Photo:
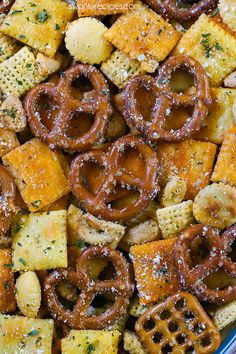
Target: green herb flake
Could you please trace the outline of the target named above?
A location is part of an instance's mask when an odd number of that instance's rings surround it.
[[[16,15],[23,12],[21,11],[23,10],[14,10],[11,14],[10,12],[10,16]]]
[[[9,268],[13,268],[14,266],[14,264],[12,263],[7,263],[9,264],[4,264],[4,267]]]
[[[95,348],[94,344],[90,344],[92,343],[88,344],[87,350],[87,354],[92,354],[90,353],[95,352]]]
[[[56,23],[55,26],[55,30],[60,30],[60,28],[59,24]]]
[[[34,329],[35,330],[30,331],[28,334],[28,336],[32,337],[38,335],[39,333],[39,331]]]
[[[26,36],[21,34],[20,33],[19,38],[23,40],[24,38],[25,40]]]
[[[44,9],[42,11],[37,14],[37,18],[40,23],[43,23],[51,17],[52,16],[49,16],[47,11],[48,10]]]
[[[23,258],[19,258],[19,262],[23,264],[25,266],[26,266],[26,262]]]
[[[217,6],[212,15],[212,17],[214,17],[219,13],[219,9]]]
[[[6,108],[1,111],[6,114],[8,116],[12,118],[15,118],[16,116],[16,109],[13,108],[9,109]]]
[[[10,282],[8,279],[4,284],[4,288],[8,291],[10,288]]]
[[[223,47],[217,42],[215,45],[215,48],[220,51],[223,51]]]

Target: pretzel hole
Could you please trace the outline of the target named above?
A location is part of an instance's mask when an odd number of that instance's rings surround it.
[[[124,152],[120,158],[119,163],[122,170],[124,170],[132,175],[136,177],[145,178],[145,170],[144,166],[145,162],[142,156],[138,153],[137,149],[130,147],[124,150]]]
[[[148,331],[152,330],[155,326],[155,322],[151,319],[146,321],[145,322],[143,325],[144,329],[147,331]]]
[[[82,92],[88,92],[94,90],[94,88],[91,82],[86,76],[82,75],[81,76],[73,80],[71,86],[76,90]]]
[[[91,313],[91,317],[94,313],[92,312],[99,312],[99,314],[101,314],[105,312],[105,311],[113,306],[115,299],[114,300],[114,295],[111,291],[107,291],[102,294],[95,294],[91,304],[90,303]]]
[[[40,101],[38,102],[37,109],[38,112],[41,120],[41,123],[50,131],[51,131],[54,125],[56,119],[59,115],[59,107],[56,101],[51,96],[44,94],[40,97]]]
[[[201,323],[198,323],[194,325],[194,327],[193,331],[198,335],[202,334],[204,331],[205,330],[205,326]]]
[[[160,318],[163,320],[169,319],[171,316],[171,314],[169,310],[163,310],[160,314]]]
[[[187,354],[191,354],[195,353],[195,348],[192,346],[191,346],[187,348],[185,352]]]
[[[187,107],[182,106],[178,107],[172,107],[168,110],[166,112],[166,119],[164,124],[163,127],[166,130],[177,130],[184,126],[187,122],[193,115],[193,107]]]
[[[177,300],[175,304],[175,306],[174,304],[176,310],[181,311],[185,306],[185,299],[181,298],[182,299]]]
[[[176,332],[179,328],[177,323],[173,321],[171,321],[170,323],[169,321],[168,328],[171,333]]]
[[[164,354],[168,354],[172,352],[172,347],[168,344],[166,345],[162,348],[162,353]]]
[[[195,319],[195,316],[192,311],[186,311],[184,314],[184,318],[186,323],[187,322],[191,321]]]
[[[95,116],[92,114],[81,113],[75,112],[73,115],[66,133],[68,137],[73,138],[78,138],[82,135],[89,131],[89,130],[92,126],[94,122]]]
[[[104,182],[106,177],[104,171],[105,170],[103,166],[93,162],[89,161],[87,162],[86,162],[82,168],[82,177],[84,186],[86,187],[88,191],[94,195],[100,190]]]
[[[155,105],[156,99],[157,98],[155,94],[150,90],[147,90],[144,86],[140,86],[142,87],[139,87],[135,94],[136,104],[137,109],[140,114],[141,114],[145,121],[151,121],[152,115],[152,111]]]
[[[156,332],[154,336],[153,335],[152,339],[154,343],[159,343],[163,341],[163,334],[162,333],[158,331],[159,332]]]
[[[170,81],[170,86],[173,91],[173,92],[178,93],[186,93],[186,92],[190,87],[194,86],[194,80],[192,75],[183,67],[179,67],[172,73]]]
[[[56,293],[58,300],[62,305],[64,308],[69,310],[72,311],[76,302],[78,298],[81,293],[81,289],[77,288],[72,284],[69,282],[62,281],[57,285],[56,289]]]
[[[204,347],[209,347],[207,346],[211,345],[211,337],[208,335],[206,336],[205,337],[201,339],[201,345]]]
[[[185,343],[186,341],[186,336],[183,334],[179,334],[176,338],[176,339],[179,345],[180,344],[181,345]]]
[[[235,281],[235,279],[225,272],[223,271],[225,270],[219,270],[207,276],[203,281],[203,282],[208,288],[213,289],[221,289],[221,290],[229,286],[229,285],[233,285]]]
[[[114,193],[113,198],[115,198],[115,200],[109,202],[110,207],[116,209],[122,209],[126,207],[127,206],[134,204],[139,197],[141,193],[134,191],[126,189],[130,187],[126,186],[123,186],[125,187],[123,188],[115,194]]]
[[[191,244],[191,248],[190,246],[191,251],[190,253],[192,264],[193,267],[200,263],[203,260],[209,255],[209,244],[206,238],[204,237],[199,236],[195,238]]]
[[[230,249],[230,251],[227,256],[229,258],[234,262],[236,262],[236,239],[231,246]]]

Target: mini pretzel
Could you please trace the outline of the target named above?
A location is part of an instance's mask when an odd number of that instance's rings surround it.
[[[71,68],[67,70],[56,85],[52,83],[41,84],[32,89],[27,95],[25,102],[25,108],[29,118],[29,122],[31,129],[35,136],[50,144],[72,151],[78,151],[90,147],[97,142],[103,135],[108,122],[108,118],[111,113],[111,109],[109,101],[110,98],[109,89],[106,81],[102,74],[93,66],[78,64],[74,64]],[[88,131],[75,138],[69,137],[67,132],[71,125],[72,118],[79,113],[91,114],[95,115],[94,122]],[[88,79],[91,83],[94,89],[90,94],[90,100],[85,100],[80,97],[73,97],[72,82],[83,76]],[[52,99],[51,107],[55,106],[55,112],[58,110],[55,117],[50,116],[46,117],[50,124],[50,129],[43,124],[38,108],[39,103],[45,96]]]
[[[236,285],[231,285],[226,288],[221,290],[208,288],[206,284],[203,283],[204,278],[220,269],[221,269],[233,277],[236,277],[236,263],[231,260],[227,255],[230,251],[230,247],[236,238],[236,227],[234,226],[227,230],[220,236],[216,230],[210,227],[200,225],[196,225],[187,229],[178,239],[175,245],[174,258],[176,267],[179,275],[179,279],[184,289],[188,290],[195,294],[200,300],[213,303],[222,304],[235,300],[236,296]],[[198,263],[196,266],[192,266],[192,259],[190,253],[190,249],[194,250],[194,243],[198,238],[202,238],[206,239],[209,249],[209,255]]]
[[[124,257],[118,252],[107,247],[94,246],[87,249],[80,257],[77,262],[76,271],[63,269],[54,271],[44,280],[44,289],[45,301],[52,315],[58,320],[62,321],[75,329],[103,329],[125,314],[129,303],[129,299],[133,291],[133,287],[131,283],[129,272],[129,267]],[[56,286],[64,280],[68,281],[80,289],[81,291],[79,298],[72,311],[65,309],[59,301],[56,292]],[[101,281],[92,279],[89,269],[90,261],[95,258],[104,258],[112,263],[116,271],[116,275],[114,279]],[[115,301],[113,305],[100,315],[89,316],[88,311],[94,297],[98,294],[110,293],[111,292],[115,295]]]
[[[136,322],[135,327],[137,333],[150,354],[165,353],[193,353],[197,354],[212,353],[217,349],[220,343],[220,335],[196,298],[190,294],[183,292],[179,292],[160,304],[156,305],[144,313]]]
[[[92,150],[80,155],[73,161],[71,169],[70,178],[73,193],[84,205],[89,212],[94,215],[103,219],[115,221],[133,218],[144,209],[155,196],[158,190],[157,181],[158,163],[155,152],[139,138],[129,135],[120,138],[113,144],[107,153],[100,150]],[[105,179],[101,188],[95,196],[85,187],[83,181],[83,166],[90,161],[104,167]],[[145,169],[146,175],[144,179],[139,178],[132,175],[120,166],[120,161],[122,156],[127,148],[132,148],[136,150],[139,155],[143,157],[145,163],[143,168]],[[120,209],[112,208],[110,203],[115,193],[115,189],[117,185],[134,189],[139,191],[140,195],[135,202]]]
[[[158,77],[155,79],[150,76],[144,75],[137,76],[130,81],[125,90],[123,95],[124,99],[124,116],[128,124],[134,127],[147,137],[151,142],[161,141],[175,142],[184,140],[190,137],[201,128],[202,124],[208,113],[208,106],[212,103],[210,92],[210,88],[207,76],[203,68],[196,60],[189,56],[180,55],[169,58],[162,66],[159,71]],[[196,88],[196,94],[178,94],[173,92],[170,86],[170,81],[172,73],[178,68],[184,66],[189,73],[193,75]],[[174,130],[166,130],[164,126],[172,107],[179,107],[181,106],[194,108],[193,114],[180,129]],[[143,86],[147,90],[152,92],[156,97],[156,101],[151,113],[152,118],[151,122],[145,120],[137,108],[137,103],[135,95],[138,89]]]
[[[6,14],[8,12],[12,5],[14,1],[12,0],[4,0],[0,2],[0,14]]]
[[[214,9],[217,5],[218,0],[203,0],[199,1],[194,5],[192,0],[188,1],[186,0],[183,2],[192,4],[192,6],[187,8],[179,8],[177,0],[145,0],[153,9],[157,11],[165,18],[174,19],[180,22],[188,21],[197,19],[202,13],[209,12]]]
[[[0,169],[1,191],[0,214],[0,244],[1,246],[5,246],[9,244],[9,239],[5,235],[11,225],[13,217],[15,213],[16,209],[14,203],[15,198],[16,194],[16,190],[15,185],[7,169],[1,165],[0,164]]]

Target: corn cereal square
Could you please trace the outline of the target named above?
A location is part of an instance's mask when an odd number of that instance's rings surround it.
[[[177,43],[181,36],[181,34],[175,30],[172,26],[156,13],[140,3],[136,3],[131,11],[130,11],[118,18],[111,28],[103,36],[112,43],[116,47],[133,59],[140,61],[141,69],[150,72],[154,72],[156,69],[160,61],[164,60]]]
[[[35,212],[54,202],[69,192],[69,184],[65,176],[55,153],[49,149],[49,147],[38,139],[32,139],[4,156],[3,161],[4,165],[9,169],[14,178],[23,199],[31,212]]]
[[[110,15],[113,14],[122,13],[128,11],[131,7],[134,1],[135,0],[77,0],[78,15],[79,17],[90,16]]]
[[[209,108],[209,113],[204,122],[202,127],[194,136],[195,139],[198,140],[208,141],[217,144],[222,144],[224,138],[228,130],[233,126],[236,119],[236,89],[218,88],[212,88],[211,93],[213,100],[213,105]]]
[[[0,313],[3,313],[14,312],[16,308],[16,303],[14,295],[14,277],[12,269],[12,263],[11,250],[9,249],[0,249]],[[1,333],[1,328],[0,331]]]
[[[25,270],[37,270],[52,269],[62,267],[67,267],[67,213],[64,209],[60,211],[55,211],[23,215],[21,215],[16,217],[12,226],[13,250],[13,255],[12,259],[13,263],[14,271]]]
[[[156,152],[160,162],[160,182],[161,186],[165,186],[168,181],[174,176],[178,176],[187,182],[187,190],[185,198],[193,200],[200,190],[210,183],[210,179],[215,158],[217,147],[216,145],[211,143],[192,140],[187,140],[180,143],[159,143]]]
[[[216,310],[213,316],[213,320],[218,330],[220,331],[225,327],[236,320],[236,300],[234,301],[232,301],[232,302],[220,307]]]
[[[236,38],[229,32],[215,22],[203,13],[199,18],[182,37],[175,49],[174,54],[186,54],[192,56],[202,64],[210,80],[211,86],[220,86],[226,76],[230,74],[236,67]]]
[[[75,13],[75,7],[62,0],[39,0],[35,1],[23,0],[16,0],[7,16],[5,17],[3,22],[0,27],[0,32],[1,32],[20,41],[25,44],[53,58],[60,45],[63,38],[63,32],[67,24],[72,18]]]
[[[28,353],[32,354],[34,353],[47,354],[51,353],[53,334],[53,320],[39,319],[34,319],[28,318],[21,316],[12,316],[0,315],[0,343],[1,353],[8,354]]]
[[[221,182],[235,186],[236,186],[236,126],[233,126],[228,132],[225,138],[221,147],[220,151],[211,179],[214,182]]]
[[[130,251],[134,269],[140,301],[141,304],[146,304],[161,301],[170,295],[174,294],[179,289],[179,285],[176,272],[173,261],[173,252],[176,238],[165,240],[160,240],[131,247]]]
[[[1,33],[0,34],[0,63],[4,62],[6,60],[12,56],[20,49],[20,45],[18,44],[16,40],[8,36]]]

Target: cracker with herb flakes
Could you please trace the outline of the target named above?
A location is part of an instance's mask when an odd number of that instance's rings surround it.
[[[31,212],[36,212],[51,204],[65,195],[68,194],[70,189],[68,181],[65,176],[61,167],[56,153],[50,150],[49,147],[38,139],[32,139],[9,153],[3,157],[3,163],[10,171],[14,178],[23,199]]]
[[[60,268],[67,268],[67,213],[64,209],[60,211],[55,211],[39,213],[33,213],[17,216],[14,221],[12,227],[12,236],[13,242],[12,246],[13,252],[12,259],[14,271],[27,270],[42,270]]]
[[[118,354],[118,346],[120,334],[118,331],[114,330],[115,331],[93,330],[71,330],[69,334],[66,338],[62,339],[62,354],[75,354],[79,352],[83,353],[92,354],[94,353],[99,354]]]
[[[1,353],[7,354],[16,353],[39,353],[46,354],[51,353],[52,346],[53,324],[53,320],[49,319],[31,319],[26,317],[20,316],[12,316],[0,315],[0,343]]]
[[[22,103],[18,97],[10,94],[6,98],[2,104],[0,108],[0,128],[7,128],[12,131],[15,132],[19,132],[25,129],[27,123],[26,119],[26,115],[22,105]]]
[[[16,134],[8,129],[6,129],[0,128],[0,157],[2,157],[19,146],[20,144],[19,142]]]
[[[140,304],[151,304],[162,300],[178,291],[179,285],[177,278],[177,274],[174,266],[173,257],[173,253],[176,237],[171,239],[155,241],[131,247],[130,251],[131,257],[133,263],[139,298],[140,300]]]
[[[150,72],[154,72],[158,66],[160,61],[163,61],[171,51],[177,43],[181,36],[181,34],[175,30],[172,26],[156,13],[140,3],[141,2],[136,2],[133,7],[133,9],[120,17],[116,21],[108,31],[104,35],[104,37],[120,50],[127,54],[132,59],[138,60],[140,63],[141,69]]]
[[[74,7],[65,1],[59,0],[39,0],[35,1],[23,0],[16,0],[7,16],[4,19],[0,27],[0,32],[12,37],[50,57],[54,57],[55,54],[60,45],[63,38],[63,32],[67,24],[72,18],[76,11],[75,7]]]
[[[211,86],[220,86],[223,81],[236,67],[236,37],[226,30],[215,21],[203,13],[199,18],[182,37],[174,51],[174,54],[186,54],[191,56],[201,63],[209,77]]]
[[[14,277],[12,269],[13,267],[12,261],[11,250],[9,249],[0,249],[0,312],[3,313],[9,313],[14,312],[16,309],[16,303],[14,295]],[[2,349],[1,344],[0,347]],[[1,333],[1,328],[0,331]]]
[[[21,47],[17,41],[15,39],[8,36],[2,33],[0,33],[0,63],[4,62],[6,60],[15,54]]]

